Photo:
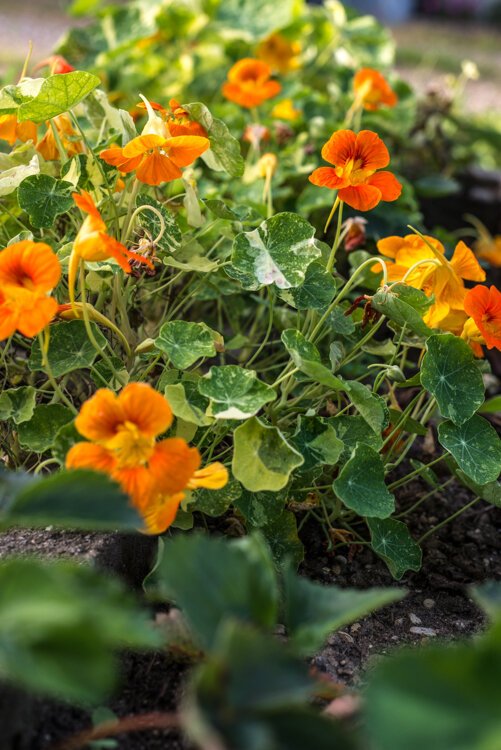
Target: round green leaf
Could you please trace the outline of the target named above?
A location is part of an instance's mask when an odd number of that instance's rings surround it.
[[[387,518],[395,510],[395,499],[393,494],[389,492],[385,484],[384,465],[380,455],[369,446],[359,443],[353,452],[352,456],[342,469],[338,477],[333,484],[333,488],[336,494],[346,506],[360,515],[367,517]]]
[[[266,403],[276,399],[276,393],[273,388],[259,380],[254,372],[235,365],[211,367],[208,374],[199,381],[198,388],[200,393],[211,400],[209,414],[219,419],[245,419],[257,413]]]
[[[307,267],[304,283],[300,286],[281,291],[281,296],[287,303],[300,310],[304,310],[313,309],[321,311],[327,308],[333,298],[336,291],[337,285],[336,281],[332,275],[326,271],[324,266],[320,261],[315,261]]]
[[[450,452],[462,470],[475,482],[481,485],[496,481],[501,471],[501,441],[494,427],[487,420],[477,415],[475,415],[461,425],[456,425],[450,421],[441,423],[438,428],[438,436],[440,444]]]
[[[15,424],[19,424],[30,420],[34,412],[36,400],[36,391],[31,385],[17,388],[4,390],[0,395],[0,420],[12,419]]]
[[[198,489],[194,497],[194,503],[192,507],[193,511],[199,511],[211,517],[217,517],[223,515],[234,501],[238,500],[242,492],[242,488],[238,482],[234,480],[230,480],[225,487],[218,490]]]
[[[344,447],[343,443],[337,436],[333,424],[321,418],[300,416],[297,428],[292,439],[293,444],[303,456],[305,460],[301,471],[307,471],[322,464],[333,466],[338,462]]]
[[[257,417],[253,417],[234,430],[234,451],[232,465],[233,476],[247,489],[254,492],[265,490],[276,491],[285,487],[292,471],[304,462],[303,456],[288,443],[283,435],[276,427],[266,426]]]
[[[241,177],[244,171],[245,164],[241,152],[239,141],[232,135],[224,122],[212,116],[207,107],[199,102],[184,105],[193,120],[200,123],[206,129],[210,143],[210,150],[202,155],[203,160],[213,169],[225,171],[233,177]]]
[[[214,340],[215,336],[211,329],[203,323],[197,323],[182,321],[169,321],[160,328],[159,335],[155,340],[156,347],[167,354],[174,367],[181,370],[185,369],[201,358],[215,356],[216,352]]]
[[[473,415],[484,400],[484,386],[482,376],[472,351],[466,342],[452,334],[438,334],[430,337],[425,344],[427,350],[422,362],[421,371],[421,383],[436,399],[442,415],[458,425],[463,423]]]
[[[18,428],[18,435],[20,444],[25,447],[38,453],[42,453],[53,445],[56,436],[60,428],[72,421],[73,415],[69,409],[59,404],[49,404],[47,405],[40,405],[35,408],[32,418],[28,421],[22,422]]]
[[[197,382],[186,381],[182,383],[170,384],[166,385],[164,392],[175,416],[189,423],[201,426],[208,426],[214,419],[205,414],[209,405],[209,400],[198,391]]]
[[[238,234],[234,240],[231,264],[225,269],[228,274],[239,281],[245,289],[255,290],[267,285],[275,284],[280,290],[299,286],[304,282],[307,268],[317,258],[322,254],[314,238],[315,230],[306,220],[292,213],[279,213],[263,223],[253,231]]]
[[[73,71],[68,73],[51,75],[44,80],[37,94],[21,104],[17,111],[17,117],[19,121],[29,120],[38,123],[48,120],[73,108],[100,84],[100,80],[96,75],[82,71]]]
[[[18,198],[19,206],[28,214],[32,226],[38,228],[48,228],[52,226],[56,217],[70,209],[74,204],[71,195],[74,189],[72,183],[62,180],[58,180],[48,174],[37,174],[29,176],[21,182],[18,188]]]
[[[371,535],[371,546],[375,553],[385,561],[393,577],[399,580],[407,570],[419,571],[421,565],[422,553],[421,549],[411,536],[406,524],[393,519],[386,519],[368,518],[367,522]]]
[[[83,321],[74,320],[53,324],[50,329],[50,339],[48,353],[49,364],[55,377],[59,377],[69,372],[83,368],[89,368],[93,363],[96,357],[96,350],[88,338]],[[29,363],[29,368],[33,371],[43,371],[42,356],[38,339],[33,341]],[[90,324],[98,344],[103,348],[106,344],[106,340],[95,324]]]
[[[341,459],[343,462],[348,460],[357,443],[361,443],[369,446],[377,452],[381,449],[383,443],[383,439],[381,435],[367,429],[367,424],[363,417],[356,415],[342,415],[328,419],[333,425],[337,435],[344,445],[344,450]]]

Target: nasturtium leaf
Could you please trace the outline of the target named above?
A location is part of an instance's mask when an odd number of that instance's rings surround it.
[[[347,381],[345,385],[351,401],[363,418],[376,434],[380,434],[383,429],[389,424],[389,414],[384,400],[376,394],[372,393],[368,387],[357,381]]]
[[[108,361],[102,359],[94,363],[91,370],[91,376],[94,383],[99,387],[107,387],[117,391],[129,382],[130,375],[127,369],[127,363],[118,357],[112,356],[109,359],[114,369],[112,370]]]
[[[199,359],[206,357],[212,357],[216,355],[215,342],[215,333],[205,324],[178,320],[164,323],[160,329],[159,334],[155,341],[156,348],[167,354],[173,366],[178,369],[183,370],[190,366]]]
[[[193,119],[205,128],[210,142],[210,150],[205,152],[202,157],[212,169],[226,171],[231,177],[241,177],[244,171],[245,164],[241,152],[239,141],[233,136],[224,122],[213,116],[205,105],[199,102],[183,105]]]
[[[52,227],[57,216],[69,210],[74,204],[71,195],[74,189],[72,184],[64,180],[58,180],[48,174],[38,174],[27,177],[18,187],[18,199],[19,205],[28,215],[32,226],[36,228],[47,228]]]
[[[365,695],[365,741],[363,745],[379,750],[495,750],[501,746],[501,721],[499,709],[499,675],[501,668],[501,640],[499,627],[494,626],[484,635],[460,644],[429,645],[404,651],[391,658],[381,660],[370,675],[368,688]]]
[[[288,289],[299,286],[304,282],[307,268],[321,253],[314,237],[315,228],[305,220],[293,213],[280,213],[263,222],[260,226],[249,232],[242,232],[235,237],[231,262],[225,269],[228,275],[238,280],[245,289],[256,290],[264,286],[274,284],[280,289]]]
[[[199,380],[198,387],[200,393],[210,399],[208,414],[219,419],[246,419],[255,414],[267,403],[276,398],[276,393],[274,389],[257,378],[255,371],[245,369],[236,365],[212,366],[208,374]]]
[[[118,670],[118,664],[114,652],[126,648],[146,649],[160,646],[160,636],[151,625],[147,610],[140,611],[130,596],[116,580],[105,577],[91,566],[64,561],[44,561],[36,559],[7,559],[0,563],[0,659],[2,679],[38,694],[49,695],[60,700],[62,696],[70,702],[94,703],[103,701],[114,686]]]
[[[329,315],[328,320],[328,324],[334,333],[344,336],[348,336],[355,332],[355,325],[351,315],[345,315],[345,313],[348,308],[341,306],[336,306]]]
[[[382,436],[367,428],[367,423],[364,418],[358,415],[339,415],[341,416],[331,418],[328,420],[334,427],[337,435],[344,445],[344,450],[340,460],[347,461],[350,457],[357,443],[365,444],[373,449],[377,452],[381,449],[383,442]]]
[[[321,648],[328,636],[335,631],[379,608],[403,598],[406,590],[395,588],[372,588],[366,591],[341,588],[334,586],[325,586],[297,575],[289,566],[284,575],[285,623],[288,635],[296,649],[306,656],[312,655]]]
[[[449,421],[441,423],[438,428],[438,438],[441,445],[452,454],[461,469],[475,482],[481,485],[497,480],[501,471],[501,441],[494,427],[487,420],[477,415],[475,415],[461,425],[456,425]]]
[[[282,332],[281,339],[283,343],[290,355],[296,367],[315,381],[321,384],[336,390],[344,390],[345,386],[344,382],[334,375],[326,366],[322,364],[319,352],[315,345],[308,341],[304,335],[296,329],[288,329]]]
[[[97,353],[94,347],[88,338],[83,321],[79,320],[51,324],[48,358],[54,376],[59,377],[69,372],[83,368],[89,368],[95,360]],[[43,371],[42,356],[38,340],[35,340],[32,345],[30,358],[28,363],[31,371]],[[101,347],[105,347],[106,339],[94,323],[90,323],[94,336]]]
[[[17,110],[17,116],[19,121],[29,120],[38,123],[51,119],[58,115],[66,112],[73,108],[100,84],[100,80],[96,75],[82,71],[73,71],[68,73],[51,75],[44,80],[37,94],[21,104]]]
[[[200,426],[206,426],[212,423],[213,419],[205,414],[209,405],[209,399],[205,397],[200,393],[196,382],[188,381],[183,381],[185,382],[166,385],[164,392],[175,416],[187,422]]]
[[[249,529],[261,529],[271,523],[282,517],[284,512],[287,495],[287,488],[277,492],[263,491],[249,491],[243,488],[235,504],[244,519],[246,524]]]
[[[301,470],[306,471],[323,464],[335,466],[343,452],[344,444],[337,436],[332,423],[322,418],[299,416],[297,428],[291,440],[293,444],[303,456],[305,460]]]
[[[0,395],[0,421],[11,419],[16,425],[30,420],[34,412],[36,400],[36,390],[31,386],[22,386],[22,387],[4,390]]]
[[[14,192],[24,180],[31,176],[40,174],[40,166],[38,156],[34,155],[28,164],[18,164],[10,168],[0,169],[0,197],[3,197]]]
[[[218,218],[235,222],[244,223],[242,222],[262,221],[262,216],[249,206],[230,203],[219,199],[206,199],[204,203],[211,213]]]
[[[441,414],[446,418],[459,425],[467,421],[484,401],[484,386],[482,376],[472,351],[466,342],[452,334],[438,334],[430,337],[426,343],[426,353],[422,360],[421,371],[421,384],[436,398]]]
[[[406,524],[393,519],[368,518],[367,523],[371,536],[371,546],[375,553],[385,561],[393,577],[399,581],[407,570],[419,571],[421,566],[422,552],[420,547],[412,537]]]
[[[182,240],[182,234],[173,216],[162,203],[144,193],[140,193],[136,199],[136,207],[143,207],[143,209],[138,215],[138,222],[148,234],[151,241],[157,240],[163,227],[163,233],[157,244],[159,249],[175,253],[181,246]],[[153,210],[148,210],[148,205],[160,213],[163,219],[163,225],[158,215]]]
[[[67,454],[71,447],[76,443],[82,441],[82,437],[76,428],[73,421],[71,421],[60,427],[56,434],[51,447],[52,456],[59,462],[61,466],[64,466]]]
[[[225,487],[217,490],[198,489],[194,497],[194,502],[191,508],[195,511],[199,511],[211,517],[217,517],[222,515],[227,511],[231,504],[238,500],[242,492],[242,487],[236,480],[230,480]]]
[[[282,290],[280,294],[281,298],[289,304],[299,310],[306,310],[313,309],[321,311],[327,308],[334,297],[336,291],[337,285],[336,281],[332,274],[327,272],[323,264],[317,261],[313,261],[307,268],[303,284],[300,286]]]
[[[287,483],[292,472],[304,462],[303,456],[289,444],[281,432],[275,427],[265,425],[257,417],[253,417],[234,430],[234,449],[232,465],[233,476],[247,489],[254,492],[262,490],[276,491],[282,489]]]
[[[500,395],[487,399],[477,411],[481,414],[489,414],[501,412],[501,395]]]
[[[492,481],[482,485],[475,482],[463,471],[456,469],[455,473],[460,481],[479,497],[497,507],[501,508],[501,483],[497,481]]]
[[[237,36],[251,42],[259,40],[268,35],[274,30],[282,28],[290,24],[294,17],[297,4],[294,0],[281,0],[280,4],[275,5],[266,0],[225,0],[219,4],[214,20],[218,26],[231,32],[231,36]]]
[[[167,541],[154,575],[164,596],[171,600],[180,608],[198,640],[204,648],[210,649],[213,645],[220,625],[226,618],[236,618],[241,624],[247,623],[272,630],[277,618],[279,593],[275,571],[270,554],[261,536],[254,535],[235,541],[198,534],[178,536]]]
[[[387,488],[384,479],[384,466],[380,455],[369,446],[358,443],[351,457],[342,469],[338,477],[333,484],[333,490],[346,506],[360,515],[371,518],[387,518],[395,509],[395,497]]]
[[[32,527],[52,525],[64,528],[90,530],[138,530],[144,525],[138,513],[131,505],[128,497],[117,484],[104,474],[86,470],[66,471],[35,481],[17,493],[3,522]]]
[[[418,335],[427,336],[433,332],[424,322],[423,317],[433,301],[421,291],[405,284],[398,283],[393,285],[390,290],[385,287],[378,290],[371,300],[371,305],[373,309],[383,314],[388,318],[401,326],[405,325]]]
[[[73,420],[73,413],[66,407],[59,404],[43,404],[35,407],[33,415],[29,421],[24,421],[19,424],[18,431],[19,442],[24,447],[36,452],[41,453],[50,448],[53,444],[59,429],[69,422]]]

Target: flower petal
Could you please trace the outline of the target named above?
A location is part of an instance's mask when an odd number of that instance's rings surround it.
[[[486,277],[486,273],[481,267],[471,249],[461,240],[456,246],[451,260],[451,264],[458,275],[465,280],[476,281],[485,281]]]
[[[348,186],[349,184],[348,180],[338,177],[335,170],[331,167],[321,167],[314,170],[312,174],[309,177],[309,181],[315,185],[332,189],[337,189]]]
[[[174,495],[166,496],[160,496],[153,502],[149,504],[141,511],[145,524],[147,533],[152,534],[162,534],[174,521],[180,504],[184,497],[184,493],[181,492]]]
[[[172,411],[166,399],[149,385],[145,383],[134,382],[125,386],[118,397],[118,401],[123,412],[125,420],[130,421],[138,427],[142,434],[151,437],[155,437],[166,431],[172,423],[173,417]]]
[[[149,468],[160,494],[172,495],[184,490],[200,464],[200,455],[197,449],[188,445],[185,440],[178,438],[169,438],[158,442],[149,463]]]
[[[151,185],[158,185],[164,182],[168,182],[182,177],[182,173],[178,166],[167,156],[155,150],[154,152],[145,156],[136,170],[137,179],[146,184]]]
[[[377,188],[381,191],[382,200],[387,201],[394,201],[400,197],[402,190],[402,185],[390,171],[378,171],[367,180],[367,183]]]
[[[188,135],[176,136],[168,139],[164,147],[168,152],[169,158],[179,167],[185,167],[191,164],[203,153],[210,147],[210,143],[208,139],[202,136]]]
[[[154,134],[149,134],[136,137],[127,143],[125,147],[122,150],[123,156],[128,159],[140,156],[153,149],[161,148],[165,143],[167,139],[162,136]]]
[[[361,130],[356,137],[356,141],[354,157],[357,161],[359,158],[362,162],[361,168],[365,170],[376,170],[387,166],[390,160],[389,152],[383,141],[375,132],[368,130]]]
[[[215,489],[220,489],[226,485],[228,481],[228,471],[224,465],[219,462],[215,462],[195,471],[188,485],[190,489],[200,488]]]
[[[25,303],[18,313],[17,320],[17,330],[24,335],[28,337],[33,337],[43,330],[50,322],[57,313],[58,305],[55,299],[49,297],[36,295],[30,295],[31,301],[28,298]]]
[[[373,186],[366,184],[362,184],[355,186],[350,186],[339,190],[339,198],[357,211],[367,211],[372,209],[381,201],[381,194],[380,190]]]
[[[90,440],[98,442],[104,442],[113,438],[116,434],[118,426],[125,421],[125,413],[119,400],[111,390],[103,388],[98,390],[95,394],[82,405],[79,415],[75,418],[75,426],[79,433]]]
[[[111,474],[115,464],[112,454],[103,447],[89,442],[79,442],[72,446],[68,452],[66,458],[66,469],[90,469],[104,473]]]
[[[356,142],[356,134],[351,130],[340,130],[333,133],[330,138],[323,146],[321,153],[324,160],[336,166],[344,166],[349,160],[354,158]]]

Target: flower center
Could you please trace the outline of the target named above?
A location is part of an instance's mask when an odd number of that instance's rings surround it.
[[[126,421],[118,426],[116,435],[111,440],[107,441],[106,447],[112,450],[115,454],[119,468],[129,468],[147,463],[153,453],[155,441],[154,438],[146,436],[141,432],[137,425],[129,421]]]

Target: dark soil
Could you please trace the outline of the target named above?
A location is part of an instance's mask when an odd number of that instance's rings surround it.
[[[354,687],[363,680],[364,670],[374,658],[404,644],[418,644],[435,640],[464,638],[479,630],[484,622],[483,615],[470,597],[469,587],[488,579],[501,579],[501,510],[480,502],[424,542],[423,566],[420,572],[407,574],[398,584],[393,581],[385,565],[367,547],[357,546],[355,555],[350,555],[343,546],[338,552],[328,552],[324,534],[317,526],[305,526],[302,535],[307,549],[302,571],[320,582],[360,588],[399,585],[410,591],[405,599],[363,619],[331,637],[325,647],[313,660],[313,666],[335,680]],[[174,662],[166,655],[160,653],[152,655],[126,654],[122,659],[121,687],[108,706],[119,716],[176,709],[182,692],[186,667]],[[43,531],[11,530],[0,536],[0,557],[15,554],[39,554],[52,557],[73,557],[83,561],[93,561],[123,575],[124,558],[117,550],[124,547],[114,536],[103,534],[80,534],[47,529]],[[31,725],[31,737],[24,733],[23,742],[12,743],[4,750],[48,750],[64,739],[91,725],[87,712],[53,702],[40,700],[28,705],[30,720],[22,722],[24,727]],[[415,539],[472,499],[472,495],[460,485],[452,484],[447,490],[430,498],[408,518]],[[120,736],[118,744],[119,750],[150,750],[187,747],[175,731],[169,730],[150,730]],[[400,510],[410,507],[428,488],[417,481],[409,485],[399,499]],[[0,717],[4,699],[0,692]],[[141,554],[150,554],[146,546]],[[130,585],[136,583],[128,576]]]

